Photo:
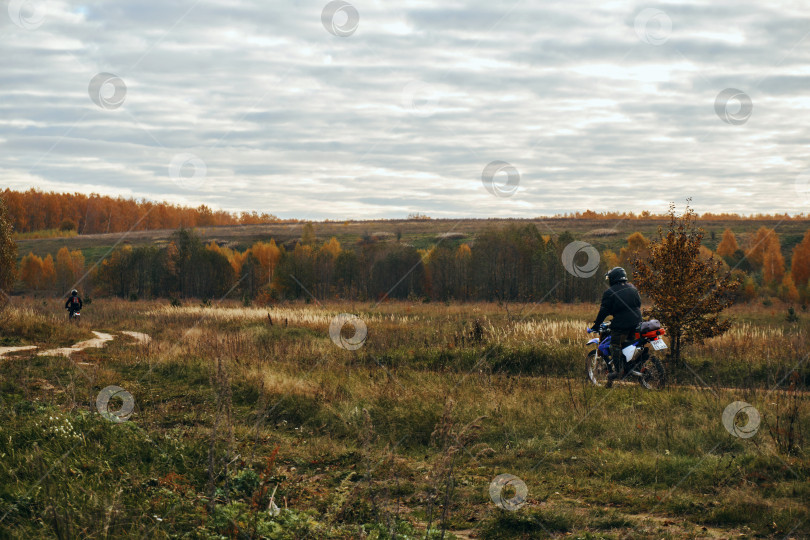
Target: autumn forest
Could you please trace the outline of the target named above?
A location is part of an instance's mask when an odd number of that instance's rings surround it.
[[[272,237],[246,245],[224,242],[203,242],[193,227],[251,223],[276,220],[269,214],[214,212],[203,206],[196,209],[90,195],[63,195],[32,190],[22,193],[7,190],[2,193],[16,235],[29,235],[50,230],[58,236],[156,227],[177,229],[163,245],[117,246],[99,260],[88,261],[82,250],[63,246],[48,254],[20,253],[15,290],[60,294],[77,285],[92,295],[112,295],[129,299],[161,297],[239,298],[246,302],[265,303],[287,299],[405,299],[515,301],[596,301],[604,288],[599,277],[612,266],[621,265],[632,271],[638,259],[646,259],[651,238],[639,232],[629,234],[619,249],[600,249],[598,267],[586,275],[573,275],[559,263],[565,247],[579,239],[571,233],[542,234],[535,225],[516,223],[501,227],[485,226],[470,239],[443,237],[422,248],[399,239],[365,235],[342,243],[335,237],[320,237],[314,223],[305,223],[300,239],[280,244]],[[701,246],[702,257],[719,259],[738,284],[735,302],[750,301],[759,297],[777,297],[789,303],[806,303],[810,297],[810,230],[790,249],[785,249],[775,229],[759,225],[741,241],[729,226],[714,247]],[[587,212],[578,215],[579,221],[607,216]],[[638,221],[654,217],[645,212],[629,217]],[[720,217],[709,215],[700,217],[705,223]],[[724,216],[732,223],[738,216]]]

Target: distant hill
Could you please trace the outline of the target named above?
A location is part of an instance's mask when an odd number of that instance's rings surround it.
[[[86,257],[98,258],[120,244],[145,245],[165,243],[173,231],[181,227],[194,228],[204,241],[245,250],[256,241],[274,239],[277,244],[291,246],[301,237],[304,222],[297,220],[281,220],[271,214],[251,212],[231,213],[202,206],[194,208],[165,203],[104,196],[47,192],[33,189],[23,192],[5,189],[0,195],[6,203],[19,247],[19,258],[30,252],[39,255],[54,254],[62,247],[81,250]],[[659,227],[667,223],[668,218],[641,209],[638,214],[599,213],[589,210],[568,215],[527,219],[434,219],[422,214],[414,214],[408,219],[331,221],[313,222],[316,238],[323,241],[335,236],[345,247],[361,241],[389,242],[398,241],[423,249],[438,243],[456,244],[473,242],[476,234],[488,227],[502,227],[509,224],[535,225],[542,235],[554,236],[567,231],[603,250],[621,248],[630,234],[637,231],[649,238],[654,237]],[[789,253],[810,227],[810,217],[781,215],[740,216],[733,214],[702,214],[700,222],[707,234],[704,243],[710,249],[715,249],[725,229],[730,227],[742,245],[751,233],[762,226],[776,229],[785,253]]]
[[[649,238],[655,237],[659,226],[665,226],[668,221],[662,217],[650,217],[642,219],[618,219],[571,217],[528,219],[419,219],[313,222],[315,235],[320,242],[335,236],[345,247],[363,241],[394,242],[398,241],[412,245],[417,248],[425,248],[439,242],[457,244],[475,241],[475,234],[489,227],[502,227],[508,225],[535,225],[542,235],[554,236],[567,231],[601,249],[617,250],[626,245],[626,238],[636,231]],[[55,253],[62,246],[83,251],[86,256],[97,258],[116,245],[130,244],[134,246],[165,243],[175,229],[151,230],[101,234],[83,234],[67,237],[18,239],[20,257],[30,252],[42,256]],[[810,218],[777,219],[745,218],[700,220],[700,225],[707,231],[704,243],[709,249],[715,250],[725,229],[730,228],[742,244],[754,231],[763,226],[775,229],[780,238],[783,249],[787,254],[810,227]],[[269,223],[261,224],[195,227],[195,231],[204,241],[245,250],[256,241],[274,239],[278,245],[291,245],[302,236],[304,223]]]

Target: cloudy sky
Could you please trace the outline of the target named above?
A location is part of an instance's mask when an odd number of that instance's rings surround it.
[[[457,0],[414,1],[232,0],[113,1],[5,0],[0,17],[0,188],[93,192],[311,219],[404,217],[417,211],[435,217],[527,217],[585,210],[662,210],[691,196],[697,211],[809,213],[810,145],[810,8],[805,2],[713,1],[660,3]]]

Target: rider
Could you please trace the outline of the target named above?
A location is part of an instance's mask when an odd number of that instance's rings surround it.
[[[69,311],[71,315],[81,310],[83,304],[81,299],[78,295],[78,291],[74,289],[71,291],[70,296],[66,301],[65,308]]]
[[[627,279],[626,271],[621,267],[615,267],[605,274],[605,278],[609,283],[609,287],[603,294],[599,312],[591,330],[598,333],[600,325],[607,316],[612,316],[611,329],[611,356],[613,360],[615,369],[613,373],[608,374],[608,386],[612,385],[613,380],[623,376],[626,368],[624,356],[621,351],[623,341],[633,333],[642,321],[641,306],[641,300],[638,291]]]

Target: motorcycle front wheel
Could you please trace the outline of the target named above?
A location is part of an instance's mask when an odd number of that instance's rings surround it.
[[[609,371],[607,366],[603,358],[597,355],[597,350],[591,350],[586,357],[586,365],[588,378],[593,385],[602,387],[606,384]]]
[[[639,379],[640,384],[646,389],[651,390],[662,390],[666,385],[667,379],[665,370],[662,364],[654,354],[650,354],[646,361],[640,366],[639,371],[643,374]]]

